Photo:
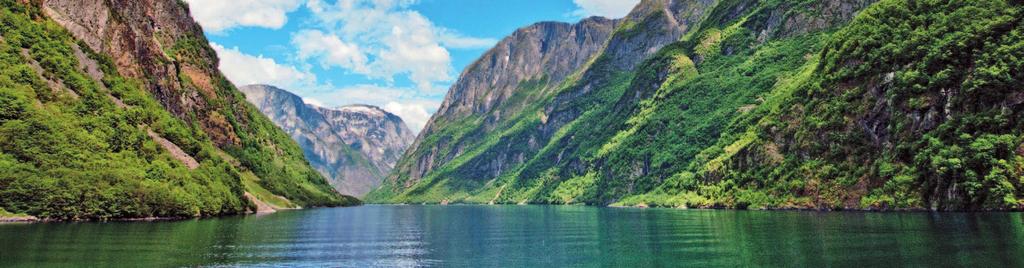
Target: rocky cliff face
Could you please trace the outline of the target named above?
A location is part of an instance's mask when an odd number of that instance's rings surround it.
[[[471,145],[501,126],[517,120],[516,116],[532,105],[547,104],[541,116],[545,122],[529,139],[520,141],[530,146],[526,152],[517,150],[504,150],[480,165],[479,173],[485,177],[492,177],[503,172],[504,168],[519,165],[526,159],[523,155],[535,153],[542,144],[537,140],[546,140],[560,128],[580,115],[580,110],[571,108],[569,102],[609,82],[609,73],[630,71],[641,61],[665,45],[675,41],[691,27],[715,1],[673,1],[643,1],[624,19],[614,20],[598,17],[589,18],[575,24],[544,22],[520,29],[499,43],[463,72],[456,84],[452,86],[441,107],[434,115],[410,150],[409,158],[399,164],[393,180],[407,187],[411,186],[435,169],[462,155]],[[478,121],[473,130],[456,140],[443,130],[444,126],[455,123],[462,125],[468,121]],[[563,89],[563,84],[573,85]],[[599,68],[592,68],[596,61]]]
[[[438,111],[436,116],[449,119],[463,117],[473,114],[486,114],[502,104],[524,81],[541,81],[545,84],[557,84],[577,70],[601,50],[618,21],[597,17],[586,19],[576,24],[553,22],[543,22],[519,29],[501,41],[474,63],[467,67],[458,80],[452,87]],[[425,132],[432,131],[429,123]]]
[[[86,43],[92,50],[111,55],[121,75],[141,80],[151,93],[170,111],[177,116],[192,123],[198,123],[219,146],[240,145],[241,141],[236,131],[243,131],[247,122],[246,116],[235,116],[243,129],[237,130],[226,119],[232,112],[227,110],[244,110],[243,104],[222,80],[216,65],[217,59],[215,52],[209,47],[201,29],[190,17],[188,7],[180,1],[160,0],[119,0],[115,1],[97,0],[48,0],[41,1],[44,13],[66,28],[78,39]],[[228,104],[216,106],[215,102]]]
[[[356,196],[362,196],[380,183],[415,137],[399,117],[374,106],[357,105],[334,108],[326,108],[305,104],[300,97],[282,89],[265,85],[250,85],[239,88],[246,96],[248,100],[299,143],[313,167],[330,180],[331,184],[341,193]]]
[[[349,145],[363,154],[380,169],[386,174],[391,170],[410,144],[414,141],[415,136],[400,117],[375,106],[367,105],[350,105],[334,108],[317,107],[325,117],[335,125],[339,134]]]
[[[127,218],[219,216],[297,207],[350,205],[359,204],[357,199],[339,194],[307,163],[299,146],[246,101],[241,93],[216,70],[217,59],[182,1],[54,1],[0,0],[0,93],[0,210],[22,213],[48,220],[103,220]]]
[[[619,21],[597,17],[587,19],[575,24],[552,22],[543,22],[519,29],[504,39],[465,69],[459,79],[452,87],[438,110],[432,117],[419,136],[426,137],[434,135],[445,122],[453,122],[477,115],[484,115],[488,118],[485,128],[493,128],[493,124],[521,110],[521,100],[499,109],[517,90],[525,86],[543,88],[559,84],[593,58],[606,43]],[[410,148],[416,156],[398,167],[401,173],[408,174],[416,181],[435,167],[450,160],[455,155],[440,157],[435,144],[425,146],[418,138]]]
[[[292,182],[283,182],[299,178],[302,183],[325,184],[311,169],[300,154],[294,153],[296,145],[275,129],[266,127],[269,121],[244,101],[244,97],[217,69],[218,59],[213,49],[209,46],[200,26],[189,16],[189,7],[183,1],[165,0],[43,0],[30,2],[40,6],[42,13],[68,30],[77,39],[99,54],[109,55],[119,75],[138,81],[170,113],[189,124],[198,126],[213,143],[262,179],[266,186],[279,193],[300,191],[284,188],[298,186]],[[290,165],[300,170],[284,171],[255,165],[265,165],[271,156],[277,160],[275,169]],[[284,172],[297,172],[303,175],[285,175]],[[301,199],[300,195],[287,197]],[[327,196],[335,193],[318,193]],[[187,153],[197,154],[198,150]]]

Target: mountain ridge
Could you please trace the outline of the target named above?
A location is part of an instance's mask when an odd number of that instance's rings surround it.
[[[1022,156],[1019,111],[1014,92],[1003,87],[1021,75],[1019,66],[994,59],[1010,57],[1022,24],[1010,17],[1020,11],[1020,4],[1006,1],[909,3],[887,0],[732,1],[643,1],[617,25],[599,53],[564,83],[522,80],[502,106],[468,116],[439,110],[413,148],[401,161],[384,186],[367,196],[370,202],[407,203],[524,203],[751,208],[998,210],[1020,209]],[[993,66],[988,75],[956,66]],[[989,102],[997,107],[987,110],[959,99]],[[966,19],[972,11],[990,15],[990,19],[975,21]],[[448,98],[464,98],[478,94],[457,94],[455,85]],[[894,37],[892,31],[917,38],[908,40]],[[882,52],[916,56],[883,57]],[[474,100],[446,100],[446,103],[466,103]]]
[[[384,176],[389,172],[414,137],[401,118],[376,106],[358,104],[327,108],[305,103],[301,97],[283,89],[267,85],[248,85],[238,88],[245,94],[247,99],[298,142],[306,157],[319,172],[327,177],[336,190],[354,196],[362,196],[371,189],[379,185]]]

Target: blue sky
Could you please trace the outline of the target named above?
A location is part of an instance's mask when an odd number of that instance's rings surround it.
[[[186,0],[190,4],[193,17],[203,26],[209,40],[221,59],[220,68],[230,80],[239,86],[258,83],[275,85],[300,95],[309,103],[326,107],[333,107],[351,104],[369,104],[379,106],[402,117],[413,131],[418,132],[440,104],[447,90],[463,69],[501,39],[516,29],[540,21],[574,22],[589,16],[621,17],[625,15],[638,0],[236,0]]]

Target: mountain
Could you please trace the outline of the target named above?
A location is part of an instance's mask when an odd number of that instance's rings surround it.
[[[394,166],[405,150],[415,138],[402,119],[377,107],[365,105],[355,105],[336,108],[325,108],[307,104],[298,96],[279,88],[266,85],[250,85],[239,88],[254,105],[277,125],[286,131],[303,148],[303,152],[314,168],[324,175],[340,193],[355,196],[362,196],[378,185]]]
[[[124,218],[216,216],[291,207],[351,205],[359,201],[339,194],[306,162],[299,146],[243,98],[242,94],[216,69],[218,60],[198,25],[191,19],[187,5],[180,1],[74,0],[2,0],[0,35],[0,175],[0,209],[51,220],[98,220]]]
[[[1024,93],[1017,85],[1023,80],[1021,2],[1013,1],[800,0],[796,1],[714,0],[643,0],[622,20],[591,18],[576,24],[541,23],[517,30],[465,70],[423,132],[382,186],[365,197],[371,202],[416,203],[535,203],[681,207],[970,210],[1022,208],[1024,170],[1023,121]],[[555,61],[580,64],[546,64]]]

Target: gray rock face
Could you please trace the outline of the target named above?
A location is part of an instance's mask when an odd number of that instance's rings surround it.
[[[509,97],[522,81],[537,80],[547,77],[549,84],[558,83],[578,69],[600,51],[610,36],[618,21],[599,17],[592,17],[575,24],[555,22],[541,22],[518,30],[504,39],[464,70],[457,82],[453,85],[438,111],[436,116],[451,117],[458,117],[476,113],[485,113],[498,106]],[[426,132],[430,132],[430,123]]]
[[[351,105],[334,109],[317,107],[320,112],[335,128],[335,132],[343,139],[345,143],[358,150],[386,174],[395,164],[415,138],[414,134],[409,130],[401,118],[385,111],[378,107],[366,105]]]
[[[445,188],[435,181],[462,179],[454,191],[472,191],[480,185],[487,185],[507,174],[521,175],[525,172],[537,173],[557,164],[581,174],[591,166],[577,154],[580,147],[569,141],[579,138],[572,132],[559,132],[588,112],[606,109],[627,111],[635,108],[639,99],[645,99],[662,85],[670,70],[666,69],[631,81],[619,101],[609,102],[599,99],[602,93],[614,94],[611,87],[623,83],[617,80],[627,75],[643,76],[636,72],[645,61],[669,45],[687,39],[689,34],[700,29],[719,29],[729,26],[739,18],[757,12],[756,16],[738,25],[753,33],[760,42],[822,30],[848,21],[859,11],[875,0],[760,1],[752,0],[729,1],[713,0],[643,0],[625,17],[621,19],[588,18],[576,24],[540,23],[520,29],[499,43],[463,72],[456,84],[452,86],[442,105],[405,156],[399,162],[381,190],[368,197],[373,201],[387,201],[387,194],[411,190],[400,197],[419,201],[415,195],[427,191],[444,192]],[[652,168],[649,161],[637,161],[631,176],[646,175]],[[722,53],[731,55],[732,48],[725,46]],[[698,65],[703,59],[697,55],[692,60]]]
[[[574,24],[555,22],[541,22],[519,29],[501,41],[472,64],[466,68],[452,87],[438,110],[427,124],[419,137],[428,137],[438,130],[437,121],[442,120],[452,121],[475,114],[489,114],[492,123],[499,121],[502,115],[515,109],[496,109],[516,91],[524,81],[544,81],[545,87],[558,84],[584,66],[601,52],[620,20],[613,20],[600,17],[591,17]],[[438,155],[437,148],[423,148],[423,150],[433,150],[422,155],[413,156],[415,162],[401,168],[416,180],[433,168],[452,159],[435,159]],[[409,150],[415,152],[420,146],[418,139]]]
[[[88,45],[92,50],[111,55],[119,73],[123,76],[138,79],[166,109],[179,118],[191,123],[198,117],[197,122],[218,146],[236,146],[242,143],[235,131],[244,131],[248,120],[239,117],[242,129],[237,129],[223,120],[206,120],[210,118],[222,118],[229,113],[225,109],[242,110],[243,101],[234,99],[233,95],[221,89],[218,83],[222,76],[216,68],[217,60],[215,52],[206,45],[207,41],[199,25],[191,19],[187,5],[180,1],[138,0],[47,0],[38,2],[46,15],[68,30],[71,34]],[[163,51],[187,42],[195,48],[187,56],[171,57]],[[183,83],[181,77],[188,78],[189,83]]]
[[[364,105],[345,106],[334,109],[305,104],[300,97],[282,89],[265,85],[251,85],[238,88],[246,95],[246,99],[272,120],[277,125],[286,131],[302,148],[307,159],[341,193],[359,197],[364,195],[380,183],[415,137],[400,118],[377,107]]]
[[[519,110],[501,106],[503,102],[516,92],[524,81],[544,81],[540,87],[546,90],[554,89],[571,75],[578,74],[586,84],[561,92],[546,92],[536,93],[542,95],[555,94],[555,100],[549,104],[545,113],[546,123],[538,136],[545,140],[556,130],[580,115],[578,111],[563,108],[569,102],[589,92],[607,79],[607,70],[588,70],[588,63],[602,57],[610,61],[611,71],[628,71],[664,46],[676,41],[700,20],[708,8],[719,1],[713,0],[644,0],[624,18],[613,20],[600,17],[591,17],[574,24],[550,22],[541,22],[518,30],[504,39],[465,70],[450,90],[438,111],[427,124],[416,143],[410,148],[409,161],[399,167],[397,172],[408,173],[410,178],[403,186],[409,186],[437,167],[445,164],[464,150],[459,141],[452,141],[455,153],[439,159],[437,148],[419,148],[421,140],[439,131],[439,122],[452,122],[475,114],[488,116],[480,135]],[[482,166],[496,167],[485,173],[498,174],[506,167],[520,164],[525,157],[517,152],[503,152],[491,163]],[[443,141],[441,146],[450,146]],[[474,137],[463,137],[470,141]]]

